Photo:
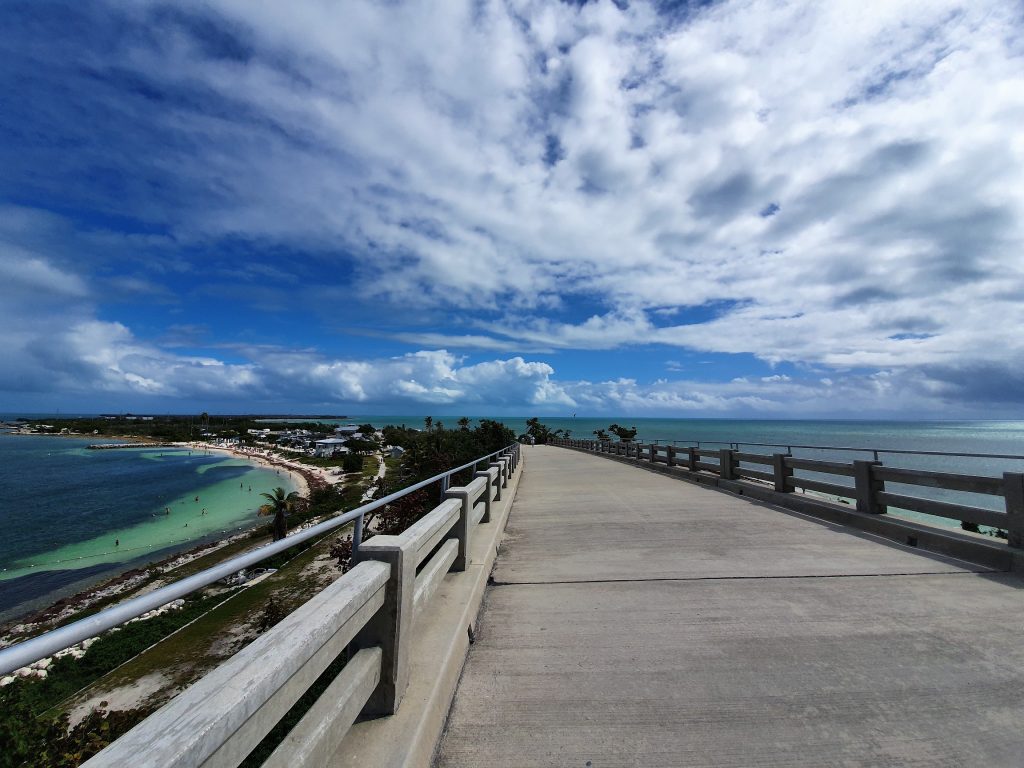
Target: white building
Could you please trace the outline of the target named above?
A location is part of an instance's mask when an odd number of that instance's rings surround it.
[[[315,441],[314,455],[317,457],[326,458],[334,456],[344,455],[350,453],[349,449],[344,446],[346,439],[334,438],[328,438]]]

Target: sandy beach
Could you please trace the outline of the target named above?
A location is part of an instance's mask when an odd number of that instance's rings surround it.
[[[208,453],[215,453],[248,461],[259,467],[271,467],[281,469],[287,472],[299,494],[308,497],[311,488],[319,484],[336,484],[342,481],[340,477],[330,475],[327,470],[302,464],[298,462],[285,460],[263,449],[236,447],[213,446],[203,442],[175,443],[177,447]]]

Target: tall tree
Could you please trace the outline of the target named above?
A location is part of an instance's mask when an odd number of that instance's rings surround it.
[[[556,430],[551,430],[548,426],[541,423],[537,417],[526,420],[527,430],[525,434],[533,437],[537,444],[542,444],[547,443],[550,438],[563,436],[564,431],[560,429]]]
[[[621,442],[631,442],[636,437],[637,431],[636,427],[628,428],[622,427],[617,424],[611,424],[608,429],[618,437]]]
[[[270,493],[264,493],[260,494],[269,502],[261,506],[258,513],[261,516],[275,516],[272,522],[273,530],[273,540],[278,541],[285,538],[287,534],[287,515],[291,513],[302,497],[296,492],[287,493],[283,487],[277,487]]]

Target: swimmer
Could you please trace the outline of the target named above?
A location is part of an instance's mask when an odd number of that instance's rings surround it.
[[[117,539],[115,539],[115,547],[119,547],[119,538]]]

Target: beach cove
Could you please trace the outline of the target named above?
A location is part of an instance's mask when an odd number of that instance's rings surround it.
[[[0,480],[6,492],[0,502],[0,520],[6,533],[0,542],[0,619],[6,620],[127,570],[202,544],[224,539],[262,523],[255,512],[264,501],[260,494],[279,486],[307,494],[308,480],[293,468],[270,464],[267,459],[199,446],[150,447],[92,451],[86,447],[100,441],[86,438],[0,435]]]

